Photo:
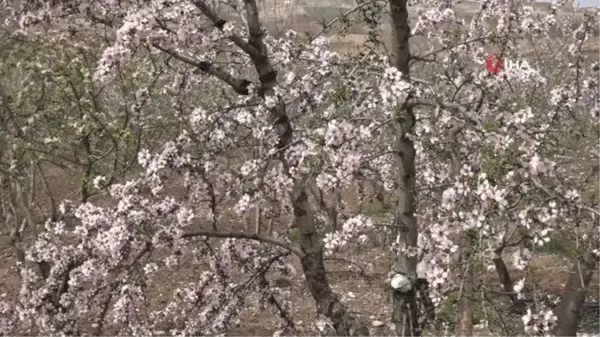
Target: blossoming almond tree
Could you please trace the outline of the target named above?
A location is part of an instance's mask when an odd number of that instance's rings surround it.
[[[49,31],[26,34],[11,34],[11,25],[5,25],[0,33],[2,50],[0,94],[3,110],[0,161],[0,213],[3,219],[1,231],[8,234],[18,260],[23,261],[24,252],[31,235],[38,232],[38,225],[48,219],[58,219],[58,203],[65,197],[75,197],[80,202],[86,202],[101,194],[104,188],[130,171],[137,162],[137,150],[158,134],[151,128],[158,123],[151,123],[139,114],[141,108],[156,109],[156,105],[150,106],[149,94],[159,81],[161,73],[151,73],[151,59],[138,57],[126,67],[118,70],[119,80],[108,86],[98,85],[91,79],[102,41],[81,42],[83,36]],[[72,181],[58,181],[57,176],[74,176]],[[160,93],[153,93],[153,100],[159,100]],[[132,77],[136,79],[135,85],[130,82]]]
[[[136,47],[143,46],[165,61],[159,66],[173,74],[172,115],[183,127],[159,152],[142,151],[138,160],[144,171],[139,178],[110,187],[116,205],[104,208],[87,202],[63,212],[59,221],[50,221],[20,266],[22,285],[18,306],[0,308],[2,331],[31,328],[38,333],[103,333],[111,321],[126,334],[157,334],[166,323],[173,323],[170,334],[214,334],[227,332],[245,306],[255,304],[248,296],[252,292],[281,319],[280,334],[293,334],[296,329],[289,294],[274,286],[271,273],[293,273],[283,257],[292,254],[299,258],[306,284],[317,305],[317,312],[330,321],[337,335],[368,335],[367,326],[344,305],[330,287],[324,267],[324,254],[364,237],[374,224],[367,216],[354,212],[343,200],[330,207],[322,196],[354,186],[361,178],[378,179],[397,199],[393,250],[397,257],[393,270],[393,319],[398,335],[420,335],[422,326],[416,304],[417,263],[421,255],[432,302],[439,305],[449,293],[465,289],[457,334],[470,334],[474,293],[489,291],[477,266],[494,264],[512,301],[521,306],[522,287],[515,287],[502,257],[504,248],[530,242],[542,246],[551,231],[582,222],[576,234],[594,244],[599,233],[589,225],[599,212],[582,200],[569,174],[556,161],[566,147],[564,133],[579,128],[579,120],[591,124],[598,111],[597,64],[590,64],[581,50],[594,31],[596,15],[586,15],[573,35],[574,15],[535,14],[528,2],[485,1],[472,20],[461,19],[454,13],[452,3],[420,0],[416,22],[410,28],[407,0],[389,0],[388,4],[392,21],[392,45],[390,58],[371,53],[349,64],[329,49],[327,39],[319,35],[302,44],[293,33],[274,39],[263,30],[255,0],[226,1],[228,15],[239,13],[241,26],[229,21],[208,2],[200,0],[106,1],[32,2],[16,15],[23,29],[71,26],[78,30],[105,27],[114,34],[114,43],[103,52],[94,80],[110,84],[118,66],[129,62]],[[207,266],[194,283],[180,286],[161,309],[147,309],[147,292],[159,274],[172,272],[183,259]],[[503,57],[523,58],[522,42],[529,40],[540,53],[528,70],[512,69],[489,75],[483,66],[486,48],[496,48]],[[550,331],[556,319],[546,308],[523,308],[526,331]],[[298,234],[298,240],[290,240],[280,233],[265,231],[263,224],[277,218]],[[466,257],[461,273],[453,273],[452,264],[461,239]],[[338,230],[321,237],[321,216],[343,224]],[[234,218],[255,213],[256,230],[243,230]],[[426,51],[410,52],[411,39],[427,37]],[[174,195],[166,186],[179,180],[185,188],[183,195]],[[568,48],[557,50],[548,42],[559,37]],[[51,269],[40,274],[34,263],[49,262]],[[557,56],[572,64],[558,67],[549,63]],[[591,248],[585,263],[598,257]],[[492,17],[498,19],[496,26],[487,25]],[[199,99],[209,93],[211,101]]]
[[[577,120],[595,121],[598,105],[597,80],[581,78],[583,66],[593,71],[598,65],[583,55],[582,46],[597,31],[594,13],[587,13],[577,22],[576,15],[560,14],[559,9],[565,4],[555,3],[549,14],[536,14],[528,2],[509,2],[502,4],[493,1],[482,3],[482,10],[469,22],[465,22],[448,7],[422,11],[413,33],[436,37],[438,45],[413,58],[415,68],[424,61],[436,83],[435,110],[419,117],[430,122],[417,124],[417,149],[421,148],[422,165],[416,170],[424,174],[420,188],[440,185],[447,182],[454,185],[442,192],[442,208],[421,208],[421,218],[434,225],[432,240],[450,243],[447,233],[476,230],[476,243],[483,261],[492,261],[507,292],[519,310],[524,310],[521,295],[513,293],[514,286],[502,257],[505,248],[531,239],[538,247],[548,240],[545,236],[553,230],[561,230],[566,224],[583,221],[588,225],[577,235],[595,236],[595,209],[582,204],[579,194],[573,188],[572,169],[557,164],[557,151],[566,151],[569,140],[564,134],[580,127]],[[498,74],[488,73],[483,66],[486,51],[497,52],[507,58],[519,60],[533,51],[535,55],[530,69],[507,69]],[[526,328],[550,328],[545,324],[552,323],[552,314],[536,316],[540,321],[533,322],[527,315]],[[544,41],[559,40],[569,46],[568,50],[555,49]],[[425,192],[419,195],[420,203],[434,204],[439,194],[427,192],[433,200],[428,202]],[[562,98],[567,87],[576,88],[569,103]],[[447,154],[446,169],[441,161],[429,156],[440,157],[440,148]],[[465,289],[470,278],[468,274],[462,277],[461,289]],[[598,132],[596,123],[588,135],[593,140]],[[586,154],[597,152],[595,145],[588,145]],[[445,277],[451,273],[443,268],[437,274]],[[432,34],[433,27],[445,27],[437,34]],[[490,18],[497,18],[496,26],[489,27]],[[446,254],[435,254],[437,258],[450,259]],[[552,67],[550,58],[560,60]],[[447,282],[432,281],[447,286]],[[428,231],[421,225],[421,233]],[[471,261],[471,274],[475,262]],[[442,123],[448,127],[440,129]]]
[[[85,8],[85,3],[68,8],[43,4],[40,12],[29,12],[21,18],[24,25],[44,17],[60,21],[74,9],[103,24],[117,29],[114,46],[107,49],[96,74],[98,82],[108,80],[118,65],[130,58],[133,47],[142,43],[178,62],[166,65],[181,74],[174,85],[186,92],[193,92],[201,83],[234,90],[237,96],[226,92],[216,107],[221,117],[209,110],[213,107],[197,105],[190,110],[187,102],[175,109],[190,127],[159,154],[141,153],[139,161],[146,170],[145,178],[122,185],[115,185],[111,192],[118,201],[117,208],[99,208],[85,203],[56,222],[50,222],[28,259],[35,262],[52,261],[52,271],[37,276],[31,269],[23,267],[24,296],[29,298],[20,311],[40,331],[77,333],[83,316],[90,314],[98,320],[92,325],[101,333],[108,310],[133,333],[150,333],[155,323],[168,320],[183,320],[184,333],[215,333],[223,331],[232,324],[249,290],[253,288],[264,294],[264,300],[282,316],[285,330],[293,328],[285,307],[279,303],[263,274],[285,254],[278,250],[246,242],[230,241],[220,248],[228,260],[213,252],[210,242],[200,239],[212,236],[250,239],[274,244],[300,256],[310,290],[318,301],[319,311],[332,320],[339,334],[364,334],[368,332],[346,310],[327,283],[323,262],[321,241],[318,237],[304,187],[299,187],[303,173],[302,160],[310,154],[309,142],[293,142],[293,133],[286,105],[297,105],[297,113],[317,106],[324,97],[307,97],[307,93],[322,85],[322,79],[329,75],[328,62],[336,56],[323,48],[323,40],[316,40],[305,52],[287,41],[264,38],[255,2],[245,3],[248,39],[231,23],[224,22],[207,3],[199,1],[194,3],[162,1],[123,9],[115,3],[96,3],[101,7]],[[154,251],[167,246],[173,249],[163,263],[172,267],[180,254],[201,254],[203,260],[209,258],[212,271],[199,278],[199,282],[181,290],[185,297],[175,296],[172,304],[142,318],[135,314],[144,299],[143,286],[131,270]],[[273,208],[270,202],[278,198],[283,211],[293,214],[293,223],[301,232],[300,248],[279,238],[265,236],[258,233],[203,231],[184,231],[198,221],[206,221],[214,231],[220,222],[218,207],[227,196],[237,199],[235,211],[242,213],[253,207]],[[274,64],[305,56],[314,77],[297,79],[289,72],[286,99],[280,94]],[[222,154],[245,144],[252,144],[252,138],[259,140],[266,151],[244,163],[231,165]],[[188,193],[182,201],[162,194],[166,172],[184,177]],[[253,277],[240,289],[231,287],[226,271],[237,265]],[[219,67],[211,57],[219,57],[217,48],[222,48],[230,69]],[[151,277],[156,270],[155,263],[146,261],[141,278]],[[258,75],[258,82],[244,79],[248,66],[254,66]],[[78,223],[74,230],[65,230],[66,223],[73,216]],[[208,50],[207,59],[191,53],[197,48]],[[100,301],[99,312],[90,313],[92,301]],[[64,246],[60,241],[74,239],[78,243]],[[267,42],[276,56],[268,56]],[[188,245],[199,246],[205,247],[199,252]],[[137,195],[148,188],[148,197]],[[121,293],[112,305],[115,291]],[[43,285],[35,289],[39,277]],[[108,5],[108,12],[97,11]],[[111,273],[116,279],[106,278]]]

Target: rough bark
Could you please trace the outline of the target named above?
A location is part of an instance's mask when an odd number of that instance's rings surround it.
[[[575,263],[572,271],[562,295],[561,300],[555,312],[557,319],[557,323],[553,332],[555,336],[575,336],[580,318],[580,313],[585,301],[585,296],[587,289],[598,263],[598,257],[593,251],[598,248],[598,243],[597,239],[593,239],[586,251]]]
[[[396,137],[394,148],[396,154],[398,174],[397,181],[399,191],[397,211],[398,223],[398,236],[401,247],[408,248],[417,247],[418,229],[418,224],[415,217],[416,208],[415,167],[415,146],[408,136],[414,128],[415,118],[411,107],[405,106],[398,110],[396,121]],[[408,21],[408,15],[407,0],[389,0],[392,31],[391,65],[395,67],[402,72],[404,77],[409,81],[409,68],[410,50],[409,46],[410,28]],[[420,336],[420,328],[418,322],[418,313],[416,305],[416,292],[414,285],[412,290],[405,293],[393,292],[393,308],[392,319],[396,326],[396,334],[403,336]],[[394,272],[403,274],[412,280],[416,280],[416,273],[417,257],[403,253],[398,253],[394,267]]]

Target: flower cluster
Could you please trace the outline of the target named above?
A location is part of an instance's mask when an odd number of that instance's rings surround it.
[[[551,330],[556,322],[556,317],[552,311],[553,310],[542,310],[537,313],[532,313],[531,309],[528,309],[526,314],[522,318],[523,323],[525,326],[525,331],[528,332],[542,333],[544,335],[551,335]]]
[[[372,228],[373,224],[371,219],[363,215],[358,215],[345,221],[340,231],[338,231],[326,234],[324,240],[326,252],[331,253],[337,249],[344,246],[353,238],[359,238],[359,240],[364,242],[366,231]]]

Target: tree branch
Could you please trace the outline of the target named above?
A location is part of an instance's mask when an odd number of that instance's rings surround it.
[[[263,32],[261,27],[258,8],[255,0],[244,0],[245,9],[247,14],[247,25],[249,36],[249,45],[257,52],[253,54],[249,53],[259,77],[261,84],[259,91],[259,95],[272,94],[276,85],[277,72],[271,64],[267,54],[267,48],[263,40]],[[279,105],[273,110],[275,125],[279,124],[283,131],[285,123],[289,124],[285,110],[285,106],[280,99]],[[289,134],[290,139],[286,143],[291,143],[291,134]],[[279,142],[281,145],[286,142]]]
[[[228,21],[218,16],[216,12],[202,0],[194,0],[193,3],[219,30],[223,31],[224,27],[227,22]],[[242,37],[237,34],[232,33],[230,38],[236,45],[250,56],[254,58],[259,56],[260,52],[249,43]]]
[[[94,23],[99,23],[103,24],[108,27],[112,27],[114,26],[112,21],[111,20],[107,18],[96,14],[91,12],[89,10],[87,14]]]
[[[236,93],[243,95],[248,95],[249,93],[248,87],[252,82],[244,79],[240,79],[233,76],[223,69],[207,61],[200,61],[171,49],[164,47],[157,43],[153,43],[152,46],[173,57],[185,63],[193,66],[205,73],[216,77],[228,84],[234,89]]]
[[[600,211],[594,208],[582,203],[577,203],[569,201],[566,197],[555,192],[543,185],[541,181],[537,177],[532,177],[531,180],[534,186],[546,193],[549,197],[553,197],[566,202],[570,203],[576,207],[580,209],[588,211],[594,215],[600,216]]]
[[[246,239],[273,244],[289,251],[301,258],[305,255],[303,251],[298,247],[292,244],[285,241],[280,240],[273,237],[262,235],[254,233],[232,232],[222,232],[200,231],[190,232],[182,234],[182,238],[192,238],[200,236],[223,238],[229,238]]]

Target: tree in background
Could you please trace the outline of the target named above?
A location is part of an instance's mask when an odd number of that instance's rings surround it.
[[[127,174],[136,163],[137,152],[142,145],[151,145],[146,139],[158,134],[142,114],[142,108],[147,114],[157,107],[149,105],[149,96],[160,97],[153,90],[161,74],[152,72],[150,58],[138,57],[131,65],[136,66],[117,70],[119,78],[114,87],[99,85],[91,79],[100,50],[105,47],[98,35],[77,36],[81,39],[89,39],[84,43],[72,39],[74,35],[48,31],[27,34],[12,34],[8,25],[2,32],[3,46],[2,50],[0,94],[2,107],[2,122],[0,180],[3,186],[1,198],[3,223],[20,260],[24,260],[24,237],[39,230],[36,225],[50,219],[55,222],[59,217],[58,206],[64,197],[84,203],[100,194],[118,178]],[[55,190],[59,182],[54,180],[62,175],[78,176],[72,186],[65,182],[62,191]]]

